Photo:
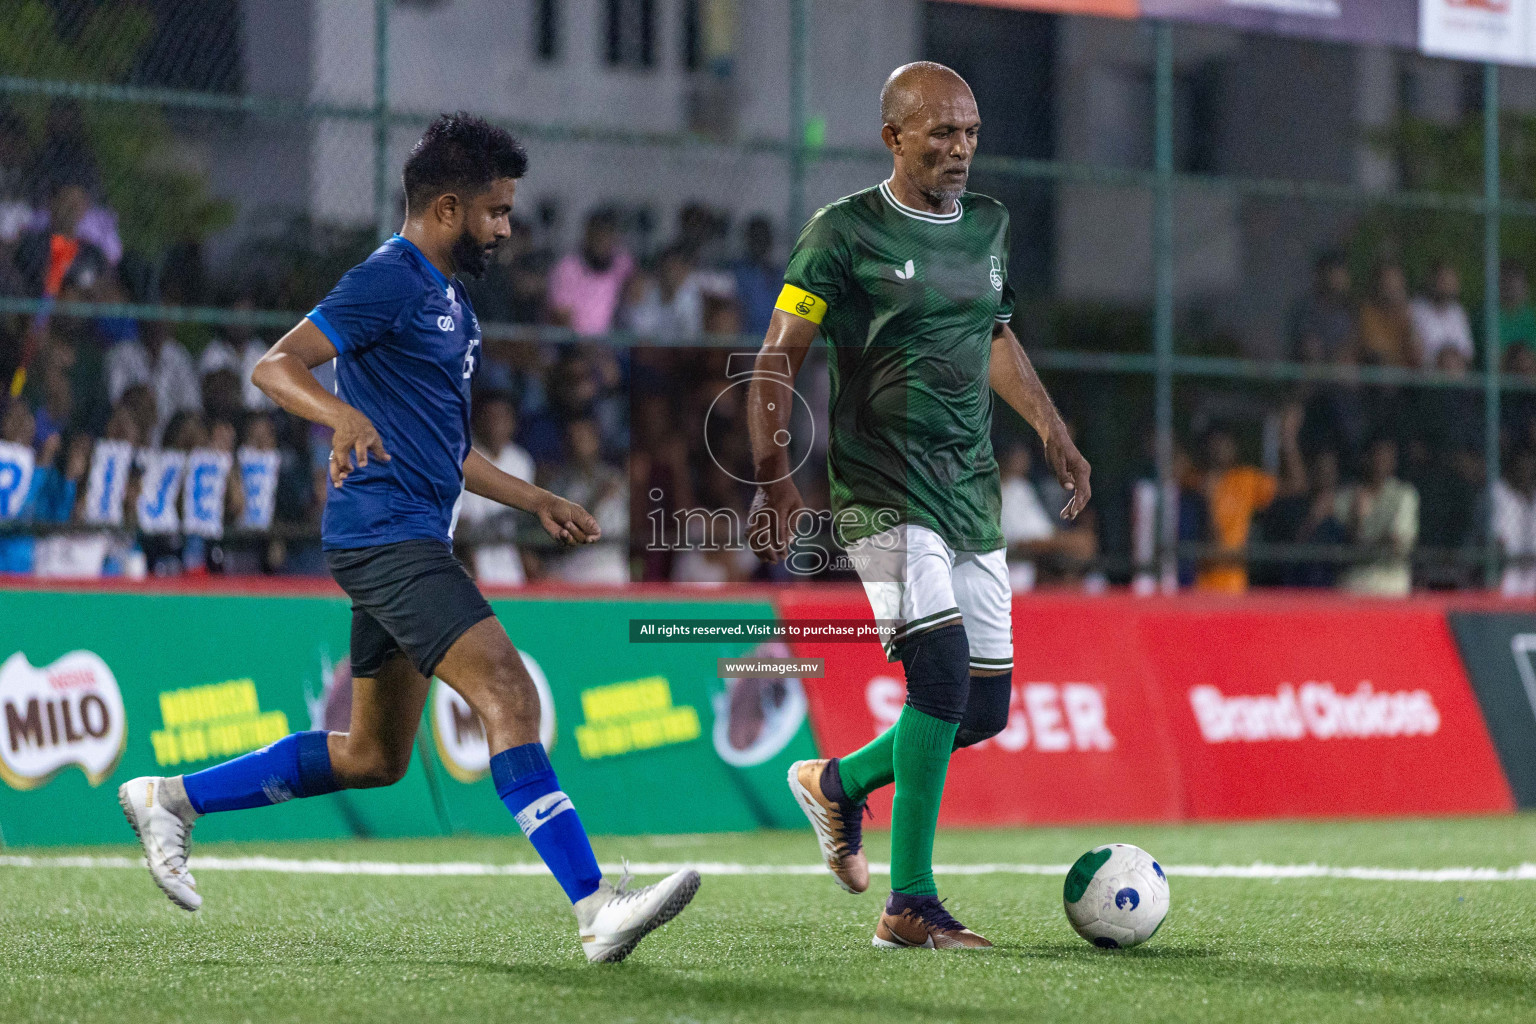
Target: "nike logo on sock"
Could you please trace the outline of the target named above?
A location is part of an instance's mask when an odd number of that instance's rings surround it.
[[[562,791],[556,790],[535,799],[515,815],[516,820],[524,833],[531,838],[533,832],[561,813],[575,810],[568,796]]]

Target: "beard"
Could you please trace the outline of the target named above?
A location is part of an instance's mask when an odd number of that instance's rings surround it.
[[[961,188],[950,188],[930,190],[925,190],[923,194],[934,207],[943,207],[953,202],[957,202],[964,193],[965,189]]]
[[[475,279],[481,278],[487,270],[499,242],[494,242],[487,246],[476,239],[466,230],[454,242],[450,251],[456,273]]]

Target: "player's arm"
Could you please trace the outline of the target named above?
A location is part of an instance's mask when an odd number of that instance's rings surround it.
[[[341,400],[320,384],[311,371],[313,367],[337,358],[335,344],[307,317],[276,342],[258,362],[251,373],[251,382],[282,409],[305,419],[332,428],[333,448],[329,469],[332,485],[339,487],[353,469],[367,466],[370,452],[386,462],[391,460],[376,429],[366,415]]]
[[[472,448],[464,464],[464,485],[470,492],[536,515],[544,529],[556,540],[569,544],[595,542],[601,535],[601,530],[595,518],[581,506],[535,485],[504,472],[482,454]]]
[[[1063,421],[1018,340],[1006,323],[999,322],[994,325],[988,379],[993,390],[1037,431],[1043,443],[1047,462],[1063,487],[1072,492],[1072,497],[1060,514],[1065,519],[1074,520],[1087,505],[1091,495],[1090,477],[1091,468],[1070,437]]]
[[[763,345],[757,357],[749,387],[747,412],[754,467],[754,480],[761,481],[748,514],[748,540],[755,554],[765,561],[776,563],[787,553],[790,521],[804,504],[791,476],[788,430],[794,401],[794,381],[819,330],[820,316],[811,319],[783,308],[784,300],[780,298],[781,307],[774,311]],[[824,302],[813,308],[825,309]]]

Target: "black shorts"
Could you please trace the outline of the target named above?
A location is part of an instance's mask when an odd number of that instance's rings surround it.
[[[396,650],[406,654],[423,676],[430,678],[448,649],[471,627],[494,614],[476,585],[445,543],[429,540],[412,540],[366,548],[328,551],[324,554],[332,575],[353,601],[350,659],[354,678],[373,678]]]

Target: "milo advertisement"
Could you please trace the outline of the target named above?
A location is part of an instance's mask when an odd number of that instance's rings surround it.
[[[124,842],[131,837],[116,804],[116,786],[133,776],[191,773],[303,729],[346,730],[350,715],[349,606],[344,598],[50,592],[0,590],[0,842],[8,846]],[[815,755],[799,679],[719,679],[718,658],[776,653],[753,643],[630,644],[629,619],[676,615],[687,601],[517,599],[492,601],[535,682],[543,704],[540,737],[589,830],[595,833],[675,832],[793,826],[800,815],[782,781],[790,761]],[[484,728],[466,701],[433,679],[411,767],[403,781],[385,789],[351,791],[244,812],[209,816],[198,824],[200,840],[423,836],[462,832],[521,835],[493,790]],[[709,615],[768,620],[775,613],[767,602],[708,603]]]

